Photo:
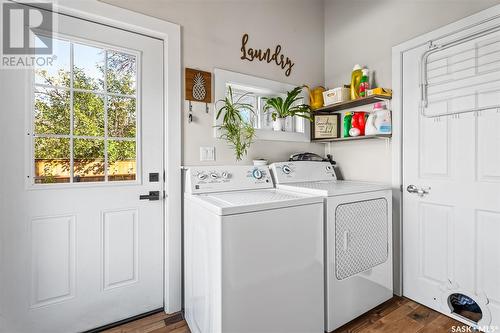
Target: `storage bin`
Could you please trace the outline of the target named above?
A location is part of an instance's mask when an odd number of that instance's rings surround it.
[[[336,87],[338,88],[331,89],[327,91],[323,92],[324,106],[326,106],[337,103],[349,101],[350,99],[350,92],[349,88],[341,87]]]

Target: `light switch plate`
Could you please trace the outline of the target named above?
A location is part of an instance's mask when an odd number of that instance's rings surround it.
[[[211,146],[207,147],[200,147],[200,161],[214,161],[215,159],[215,147]]]

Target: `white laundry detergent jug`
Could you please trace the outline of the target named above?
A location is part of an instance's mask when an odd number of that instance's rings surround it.
[[[392,134],[392,129],[391,112],[386,107],[385,103],[381,102],[374,103],[373,113],[375,114],[374,124],[377,132],[377,134]]]

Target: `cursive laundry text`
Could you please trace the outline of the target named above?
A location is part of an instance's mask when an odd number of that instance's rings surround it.
[[[242,38],[241,54],[241,59],[244,60],[255,61],[253,60],[265,61],[268,63],[274,62],[283,69],[285,70],[285,75],[290,76],[294,64],[289,58],[280,53],[282,48],[280,44],[276,46],[273,53],[269,47],[266,50],[250,48],[247,48],[247,45],[249,38],[248,34],[244,34]]]

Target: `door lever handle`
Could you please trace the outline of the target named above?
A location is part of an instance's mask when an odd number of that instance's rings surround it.
[[[139,199],[142,200],[156,201],[160,199],[160,192],[158,191],[150,191],[148,195],[141,195],[140,194]]]
[[[419,188],[415,185],[408,185],[407,190],[407,192],[416,194],[420,197],[422,197],[430,192],[431,187],[425,187]]]

